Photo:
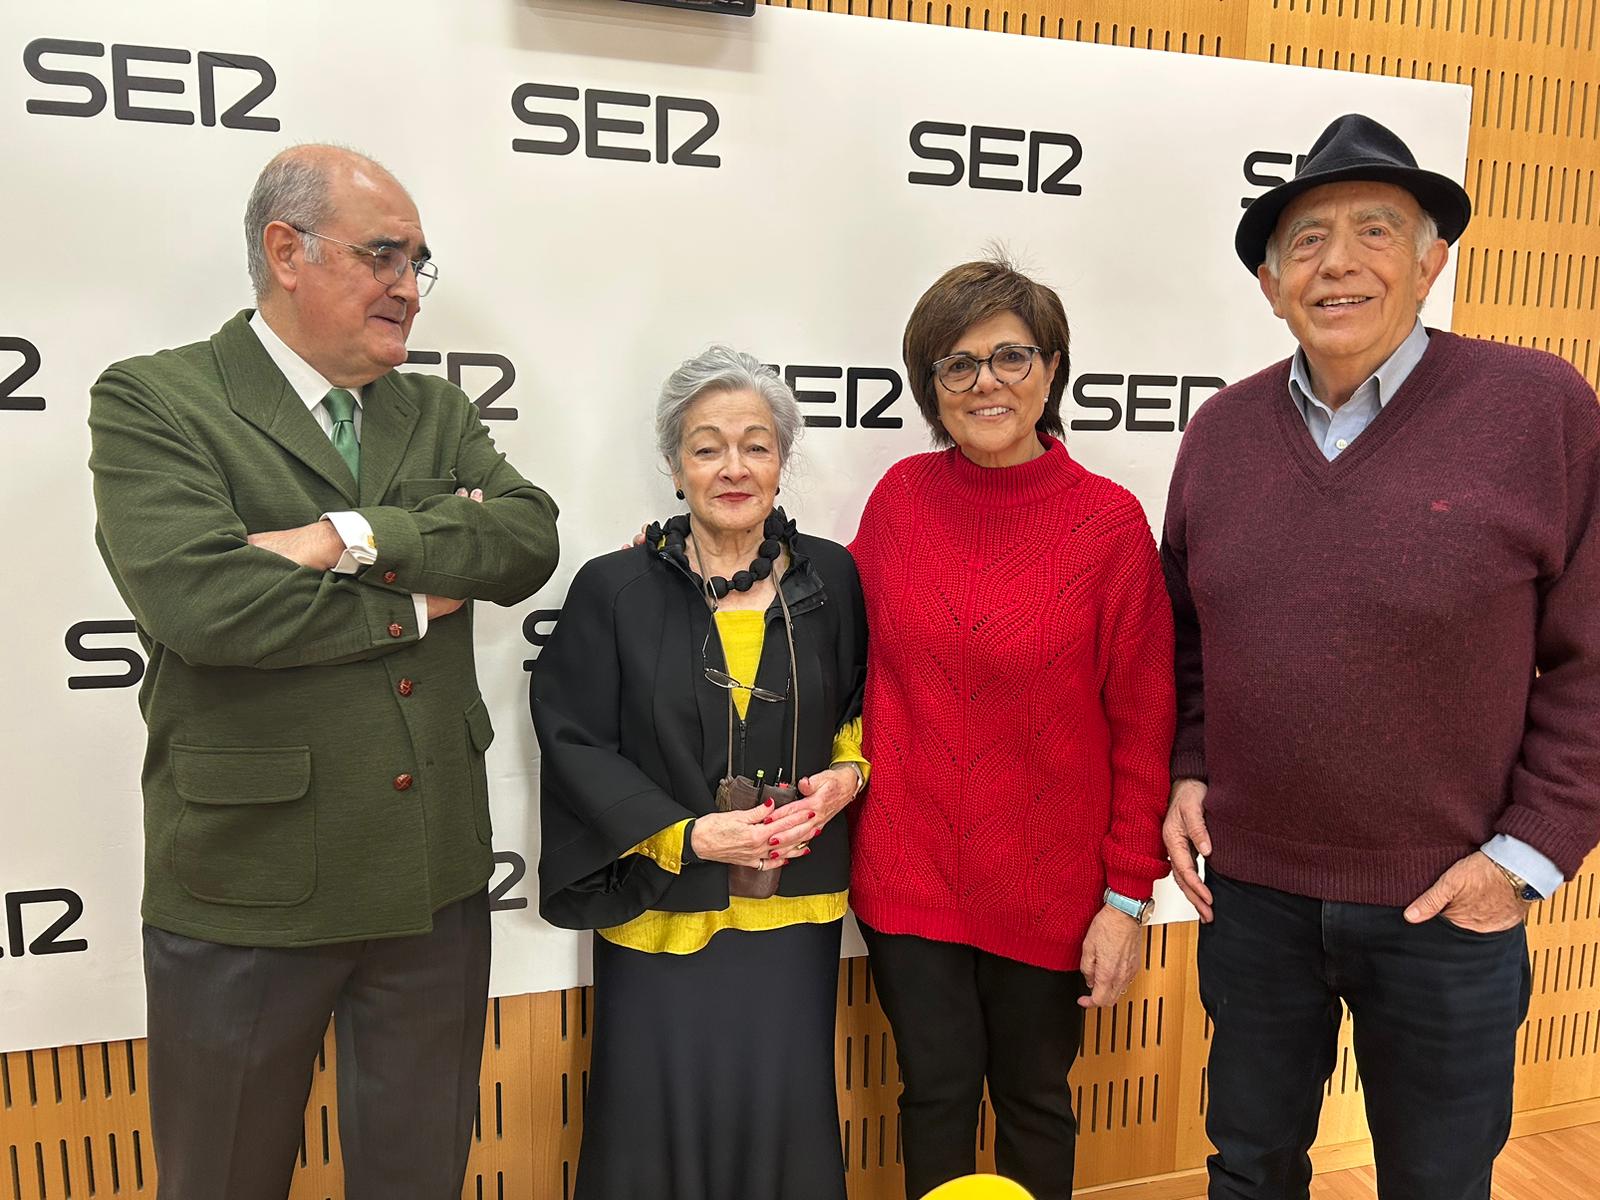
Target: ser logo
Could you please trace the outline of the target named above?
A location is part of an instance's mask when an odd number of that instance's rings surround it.
[[[548,641],[560,616],[560,609],[541,609],[530,612],[524,620],[521,630],[526,641],[537,650],[542,650]],[[523,661],[522,668],[531,673],[537,659],[530,658]]]
[[[274,92],[277,74],[265,59],[252,55],[151,46],[115,44],[110,47],[111,68],[109,94],[117,120],[192,125],[197,115],[188,107],[170,107],[135,101],[137,96],[186,94],[186,80],[172,75],[148,73],[148,64],[186,65],[194,60],[200,125],[275,132],[281,127],[278,118],[253,115],[257,106]],[[107,84],[90,70],[70,70],[44,64],[45,56],[99,59],[107,54],[103,43],[41,37],[29,43],[22,52],[25,69],[37,81],[48,86],[82,91],[82,98],[28,99],[27,113],[89,118],[104,112],[108,98]],[[252,77],[253,85],[218,115],[219,77],[241,71]],[[229,79],[224,89],[232,96],[242,81]]]
[[[139,651],[127,645],[85,645],[86,638],[108,635],[125,635],[131,640],[136,628],[134,620],[79,621],[66,630],[65,645],[68,652],[77,661],[88,663],[121,663],[124,669],[114,674],[89,674],[68,676],[67,687],[73,690],[133,687],[141,681],[146,669],[145,660]]]
[[[927,162],[947,164],[944,171],[912,170],[906,177],[912,185],[957,186],[965,179],[970,188],[1074,196],[1082,194],[1082,185],[1066,180],[1083,158],[1082,142],[1073,134],[981,125],[967,125],[923,120],[912,127],[909,137],[910,147],[916,157]],[[1026,179],[995,169],[1018,169],[1023,163],[1022,147],[1026,147]],[[954,140],[955,144],[933,144],[930,139]],[[1000,148],[1016,144],[1017,153]]]
[[[518,409],[507,406],[498,407],[493,403],[511,389],[516,379],[516,369],[507,357],[495,353],[453,352],[443,355],[438,351],[414,350],[408,353],[407,364],[429,366],[444,364],[449,382],[466,390],[463,383],[463,371],[468,368],[493,368],[499,376],[482,391],[475,395],[468,391],[484,420],[515,420],[518,416]]]
[[[590,88],[581,93],[582,104],[571,114],[563,106],[580,100],[579,88],[528,82],[517,87],[510,98],[513,114],[524,124],[553,131],[554,136],[546,138],[521,137],[511,140],[515,152],[562,156],[573,154],[581,145],[587,158],[648,163],[655,163],[708,168],[721,167],[721,156],[702,151],[720,127],[720,116],[714,105],[702,99]],[[648,138],[654,145],[628,142],[629,138]],[[622,114],[641,110],[639,120]],[[555,108],[537,102],[561,102]]]
[[[88,950],[88,941],[82,938],[65,938],[61,936],[84,914],[84,902],[79,894],[68,888],[46,888],[11,892],[4,894],[4,902],[7,943],[0,956],[7,954],[14,958],[80,952]],[[24,911],[48,906],[52,909],[59,904],[62,908],[47,925],[48,912],[31,911],[25,921]]]
[[[902,417],[887,415],[888,411],[905,390],[900,374],[889,367],[845,367],[822,365],[791,365],[783,368],[773,364],[771,370],[779,371],[801,405],[818,407],[839,405],[841,391],[836,385],[826,390],[805,385],[814,381],[842,381],[843,413],[806,411],[803,419],[807,427],[836,428],[898,429],[903,425]]]
[[[1248,153],[1243,161],[1243,174],[1249,184],[1265,189],[1270,189],[1287,182],[1302,170],[1308,156],[1304,154],[1296,155],[1284,152],[1258,150]],[[1253,194],[1241,197],[1241,208],[1248,208],[1257,197]],[[1279,174],[1266,172],[1265,167],[1290,168]]]
[[[502,866],[508,867],[507,875],[497,880],[492,878],[488,898],[490,912],[521,910],[528,907],[528,897],[508,895],[526,875],[527,863],[523,855],[510,851],[498,851],[493,854],[492,862],[495,870]]]
[[[0,336],[0,355],[16,354],[21,356],[21,363],[8,373],[0,377],[0,410],[27,411],[43,411],[47,404],[42,396],[18,395],[19,389],[37,374],[41,361],[40,350],[30,341],[22,337]]]
[[[1209,395],[1227,386],[1223,378],[1212,376],[1133,374],[1129,375],[1090,373],[1077,376],[1072,383],[1072,398],[1079,407],[1103,411],[1106,416],[1092,419],[1078,418],[1071,421],[1070,430],[1101,432],[1124,428],[1131,432],[1180,432],[1184,430],[1194,408]],[[1172,414],[1154,418],[1147,414]]]

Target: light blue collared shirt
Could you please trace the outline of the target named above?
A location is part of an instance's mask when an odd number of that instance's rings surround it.
[[[1297,349],[1292,361],[1290,379],[1290,394],[1324,456],[1332,461],[1358,437],[1393,397],[1424,355],[1428,345],[1427,333],[1419,318],[1410,333],[1396,350],[1352,395],[1350,399],[1336,411],[1315,396],[1303,350]]]
[[[1297,349],[1292,360],[1289,385],[1290,396],[1322,453],[1330,461],[1338,457],[1366,429],[1398,391],[1425,354],[1429,338],[1420,318],[1411,332],[1391,356],[1352,394],[1351,399],[1335,411],[1314,395],[1303,350]],[[1562,873],[1546,855],[1519,839],[1499,833],[1481,847],[1488,858],[1527,881],[1543,897],[1550,898],[1564,881]]]

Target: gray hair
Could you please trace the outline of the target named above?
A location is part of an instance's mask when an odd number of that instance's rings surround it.
[[[249,275],[257,300],[266,295],[273,281],[263,241],[266,226],[277,220],[309,231],[324,223],[332,216],[330,179],[326,160],[314,155],[298,154],[302,147],[294,147],[274,157],[259,174],[248,200],[244,220]],[[307,261],[321,262],[320,240],[301,234],[300,238]]]
[[[742,391],[753,392],[764,400],[772,413],[781,464],[787,464],[792,447],[803,429],[803,418],[792,390],[774,370],[752,355],[715,344],[702,353],[683,362],[663,383],[656,409],[657,449],[675,471],[681,466],[679,456],[686,413],[695,401],[709,394]]]
[[[1438,224],[1433,215],[1419,206],[1420,214],[1415,241],[1416,259],[1420,262],[1428,250],[1439,237]],[[1267,240],[1265,263],[1271,275],[1276,279],[1280,274],[1281,262],[1281,245],[1278,231],[1276,227]]]

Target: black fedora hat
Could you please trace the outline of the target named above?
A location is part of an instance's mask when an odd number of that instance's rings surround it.
[[[1293,179],[1262,194],[1245,211],[1236,230],[1235,247],[1239,258],[1253,274],[1265,260],[1267,243],[1284,209],[1296,196],[1319,185],[1348,180],[1369,180],[1394,184],[1408,190],[1437,223],[1441,238],[1453,245],[1471,220],[1471,201],[1464,189],[1448,177],[1419,168],[1409,148],[1396,134],[1375,120],[1360,114],[1348,114],[1333,121],[1316,140],[1302,169]]]

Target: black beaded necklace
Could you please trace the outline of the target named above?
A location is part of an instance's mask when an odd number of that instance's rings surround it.
[[[704,580],[689,564],[686,547],[691,530],[690,519],[686,513],[675,516],[661,526],[651,525],[645,535],[651,544],[663,543],[662,551],[680,562],[693,578],[716,599],[720,600],[733,590],[747,592],[758,582],[770,576],[783,549],[782,539],[793,534],[795,526],[778,507],[767,516],[763,529],[764,539],[758,548],[757,555],[746,570],[735,572],[731,579],[719,576]]]

